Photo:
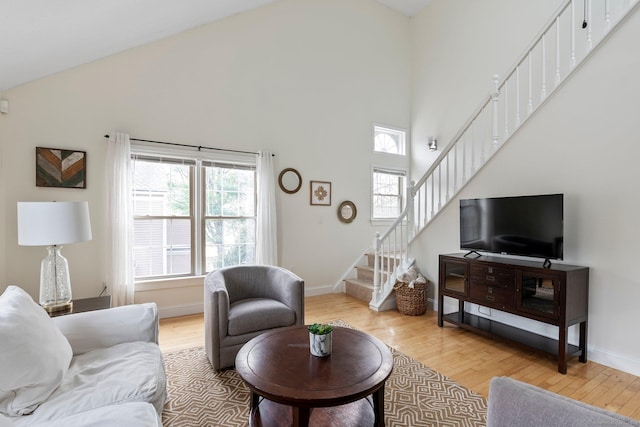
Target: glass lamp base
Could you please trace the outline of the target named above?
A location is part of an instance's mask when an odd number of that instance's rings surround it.
[[[64,311],[71,311],[73,306],[73,302],[62,302],[58,303],[49,303],[41,304],[42,308],[49,313],[59,312]]]
[[[72,294],[67,260],[60,253],[61,246],[48,246],[48,254],[43,260],[41,264],[40,291],[39,303],[46,311],[50,312],[66,310],[71,307]]]

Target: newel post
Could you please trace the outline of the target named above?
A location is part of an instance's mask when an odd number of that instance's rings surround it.
[[[377,302],[380,289],[381,285],[380,280],[380,274],[381,252],[381,246],[380,233],[376,232],[374,244],[375,251],[374,260],[374,275],[373,294],[372,296],[373,302]]]

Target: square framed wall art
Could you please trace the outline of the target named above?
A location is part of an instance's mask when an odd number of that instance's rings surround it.
[[[331,206],[331,182],[317,181],[310,181],[310,205],[318,205]]]
[[[86,152],[42,147],[36,147],[36,186],[41,187],[79,188],[86,189]]]

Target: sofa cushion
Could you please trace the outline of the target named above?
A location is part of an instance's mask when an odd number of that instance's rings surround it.
[[[32,412],[59,386],[68,370],[72,355],[72,350],[66,338],[55,326],[52,320],[47,314],[27,293],[17,286],[9,286],[0,297],[0,360],[0,412],[10,416],[26,415]]]
[[[59,419],[100,407],[130,402],[148,402],[152,404],[159,415],[166,399],[166,380],[163,362],[159,347],[155,343],[143,342],[134,342],[115,345],[111,347],[93,350],[73,358],[68,372],[58,389],[30,416],[33,423]]]
[[[548,426],[579,427],[587,426],[618,427],[640,426],[640,422],[619,415],[545,390],[535,386],[506,377],[496,377],[491,380],[488,403],[487,427],[531,427]]]
[[[231,303],[229,312],[228,334],[234,336],[240,335],[252,332],[293,325],[296,319],[295,312],[286,305],[276,300],[264,298],[251,298]]]
[[[152,404],[140,402],[130,402],[116,405],[112,405],[81,412],[53,420],[47,420],[43,422],[34,424],[29,416],[18,417],[12,426],[19,427],[102,427],[162,427],[160,419]]]

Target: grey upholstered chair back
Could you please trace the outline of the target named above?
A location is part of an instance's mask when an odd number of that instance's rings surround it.
[[[271,327],[304,325],[304,281],[293,273],[281,267],[257,265],[241,265],[219,269],[210,273],[205,277],[204,295],[205,348],[209,361],[216,370],[234,365],[236,354],[245,343],[269,329],[269,327],[259,331],[247,329],[247,332],[238,332],[235,326],[230,334],[230,316],[236,319],[232,325],[238,325],[238,319],[244,319],[232,307],[237,304],[247,304],[243,301],[253,300],[274,300],[269,306],[273,309],[273,304],[279,304],[279,313],[288,311],[286,325],[281,322]],[[262,318],[256,320],[255,316],[261,316],[260,311],[254,311],[250,314],[253,318],[243,324],[262,322]],[[273,312],[263,314],[267,325],[269,319],[273,320]],[[255,301],[251,303],[257,307],[266,306]]]

